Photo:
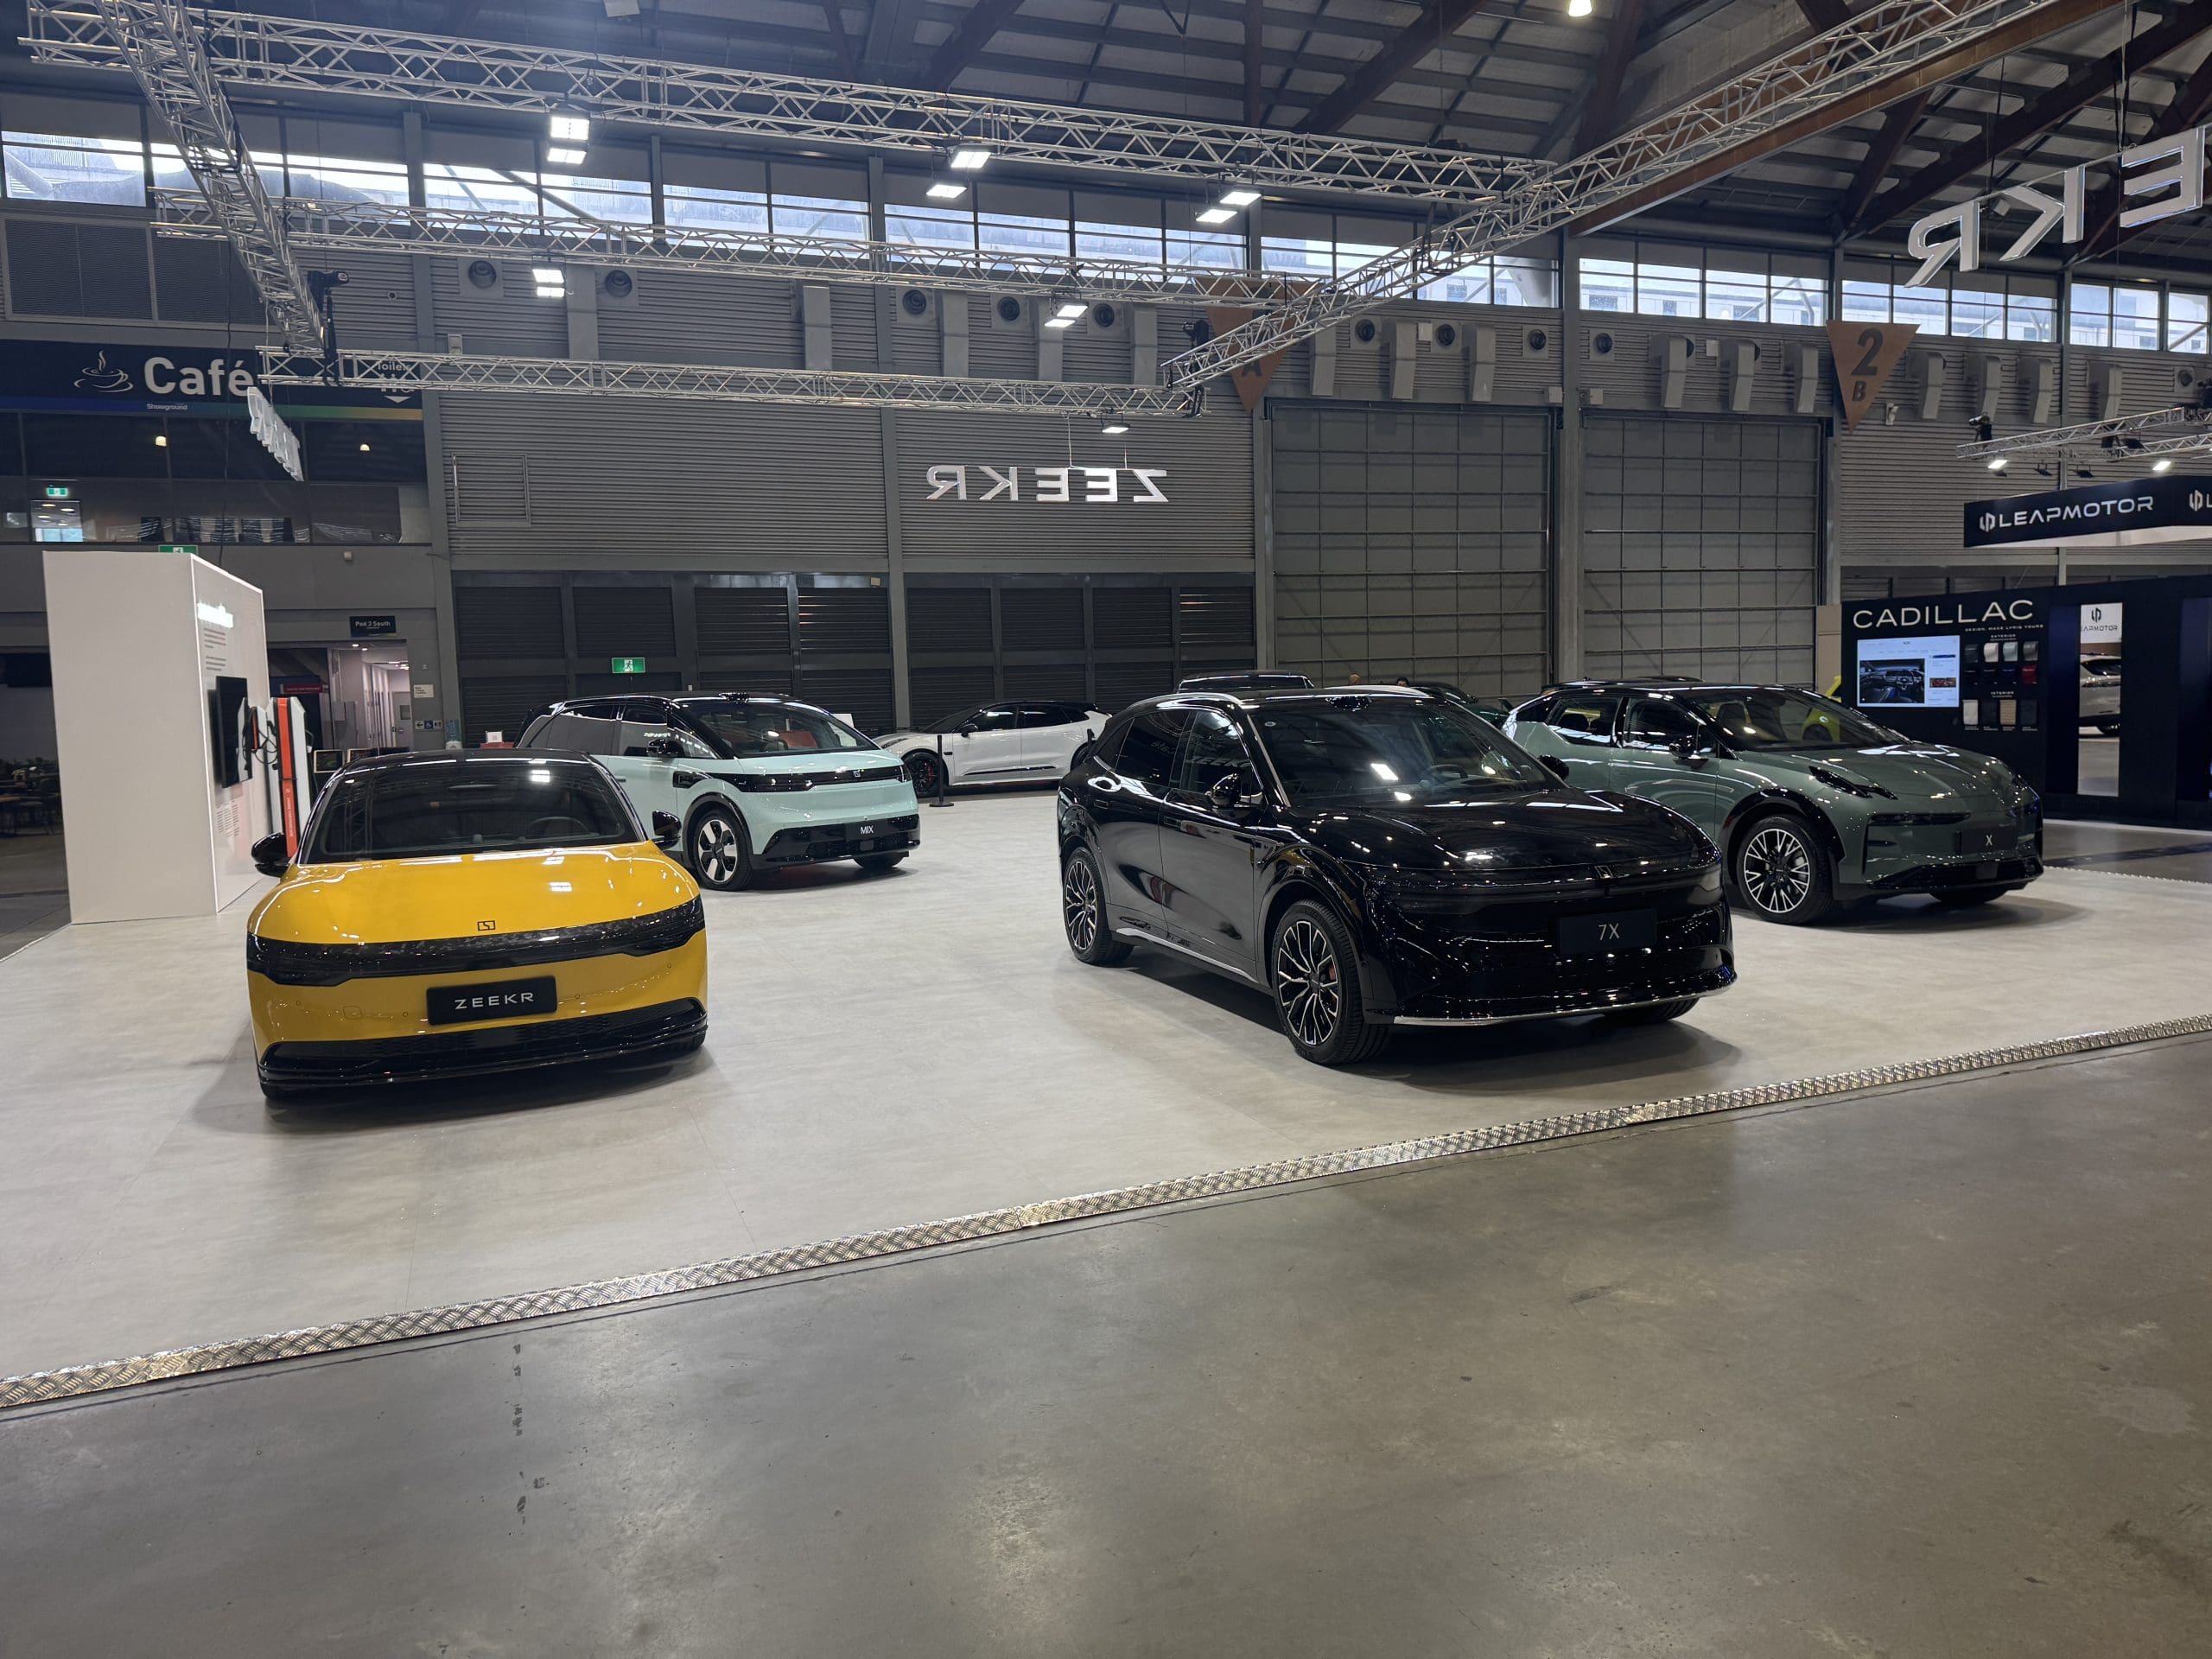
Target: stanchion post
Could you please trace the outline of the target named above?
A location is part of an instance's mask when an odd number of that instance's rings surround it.
[[[937,778],[936,798],[927,804],[932,808],[944,808],[952,804],[947,795],[948,779],[949,775],[944,758],[943,733],[936,734]]]

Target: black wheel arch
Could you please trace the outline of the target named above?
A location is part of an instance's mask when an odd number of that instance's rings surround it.
[[[1840,880],[1847,854],[1840,834],[1826,811],[1795,791],[1770,787],[1758,791],[1735,804],[1724,821],[1719,842],[1729,877],[1732,880],[1737,853],[1749,828],[1760,819],[1784,813],[1806,821],[1834,862],[1836,876]]]
[[[1363,1002],[1370,1013],[1392,1013],[1398,1006],[1395,983],[1381,956],[1375,928],[1357,893],[1321,861],[1294,855],[1274,861],[1268,867],[1270,883],[1261,908],[1261,928],[1256,941],[1260,983],[1271,988],[1274,982],[1268,958],[1275,930],[1284,912],[1300,900],[1312,901],[1332,912],[1345,928],[1355,945]]]
[[[734,819],[749,852],[758,850],[753,841],[751,829],[741,809],[726,795],[716,792],[702,796],[688,808],[683,821],[683,848],[688,856],[693,836],[699,822],[709,811],[719,808]]]

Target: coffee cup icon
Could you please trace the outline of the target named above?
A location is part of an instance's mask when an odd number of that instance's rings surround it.
[[[83,369],[73,384],[77,388],[111,392],[135,391],[134,383],[124,371],[109,365],[104,351],[97,353],[96,363]]]

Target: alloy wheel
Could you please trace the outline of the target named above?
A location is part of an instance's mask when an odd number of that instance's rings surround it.
[[[1081,856],[1069,859],[1064,874],[1063,894],[1064,923],[1070,943],[1078,955],[1089,953],[1097,938],[1101,921],[1097,884],[1088,861]]]
[[[1278,937],[1274,956],[1275,978],[1286,1021],[1294,1038],[1305,1047],[1316,1048],[1326,1044],[1337,1031],[1343,1004],[1340,968],[1334,950],[1324,931],[1314,923],[1301,917],[1292,919]]]
[[[1755,904],[1770,913],[1785,914],[1804,903],[1813,887],[1813,873],[1809,855],[1801,837],[1784,827],[1774,826],[1756,831],[1745,849],[1742,861],[1744,886]]]
[[[701,873],[712,883],[727,881],[736,871],[739,862],[735,828],[726,819],[717,817],[703,820],[695,837],[695,857]]]

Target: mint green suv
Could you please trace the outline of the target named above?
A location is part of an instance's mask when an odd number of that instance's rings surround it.
[[[1904,737],[1831,700],[1788,688],[1647,681],[1579,683],[1556,689],[1514,709],[1503,726],[1508,736],[1580,787],[1654,800],[1697,823],[1725,854],[1735,903],[1765,919],[1800,925],[1819,920],[1845,902],[1890,894],[1926,893],[1948,906],[1976,906],[2016,890],[2042,874],[2040,804],[2034,791],[1993,757]]]

